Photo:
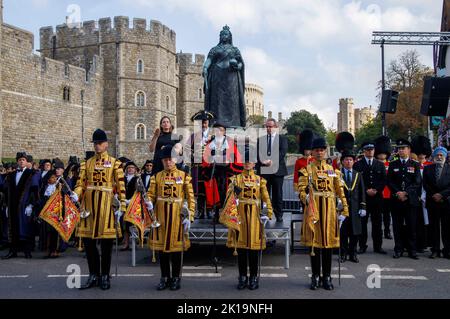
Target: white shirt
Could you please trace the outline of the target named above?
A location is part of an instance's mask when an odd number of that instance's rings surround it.
[[[145,187],[148,187],[149,183],[150,183],[151,175],[146,175],[145,178]]]
[[[370,165],[372,164],[372,166],[374,162],[374,158],[368,159],[370,158],[365,157],[365,158],[367,165],[371,166]]]
[[[409,157],[404,159],[400,158],[401,163],[405,163],[408,162],[409,158]]]
[[[134,176],[135,175],[126,175],[127,183],[129,183]]]
[[[208,128],[202,132],[202,141],[203,147],[207,142],[208,140],[209,128]]]
[[[18,185],[22,176],[24,172],[27,168],[26,167],[22,170],[24,171],[19,172],[19,168],[16,172],[16,186]]]
[[[41,175],[41,178],[44,178],[45,176],[48,172],[49,171],[43,171]]]

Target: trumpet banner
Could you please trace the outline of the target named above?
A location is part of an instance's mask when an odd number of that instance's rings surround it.
[[[143,202],[142,196],[140,192],[136,192],[131,199],[128,207],[126,212],[124,216],[124,221],[131,223],[138,228],[141,246],[143,247],[144,237],[144,233],[146,228],[150,228],[153,221],[150,216],[150,214],[146,206]]]
[[[234,192],[231,192],[227,198],[223,209],[220,214],[219,221],[221,223],[229,228],[233,229],[237,231],[240,231],[240,226],[241,222],[240,222],[238,209],[236,203],[236,196]]]
[[[39,217],[53,227],[64,241],[68,242],[80,220],[80,213],[68,195],[62,196],[61,191],[55,191],[52,195],[48,200],[46,204],[40,213]],[[65,213],[64,217],[62,216],[63,212],[63,201],[64,199]]]

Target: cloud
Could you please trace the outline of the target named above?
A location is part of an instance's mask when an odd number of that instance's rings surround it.
[[[357,106],[376,105],[377,84],[381,77],[380,56],[380,48],[371,44],[372,32],[376,30],[393,31],[439,31],[442,6],[441,0],[432,7],[430,1],[416,0],[388,0],[384,1],[362,0],[276,0],[235,0],[221,1],[201,0],[119,0],[129,5],[150,8],[161,8],[175,14],[181,14],[195,20],[200,24],[218,30],[225,24],[230,25],[233,33],[238,34],[244,47],[240,49],[246,62],[246,80],[262,86],[265,92],[266,111],[283,112],[287,117],[292,111],[302,108],[318,114],[326,126],[335,125],[339,98],[346,97],[353,97]],[[386,65],[403,51],[412,47],[391,46],[386,48]],[[423,64],[432,65],[432,51],[430,47],[415,47],[421,55]]]

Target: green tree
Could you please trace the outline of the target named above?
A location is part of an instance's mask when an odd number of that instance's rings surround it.
[[[286,122],[284,127],[286,128],[289,145],[289,152],[294,153],[298,152],[297,136],[302,130],[306,129],[310,129],[317,135],[325,137],[327,132],[323,123],[316,114],[313,114],[305,110],[298,111],[292,112],[290,118]]]
[[[356,131],[355,138],[355,145],[360,146],[363,142],[368,141],[372,141],[381,135],[382,130],[381,117],[379,114],[374,120],[367,123],[363,125],[360,129]]]
[[[247,126],[263,126],[265,121],[265,117],[261,115],[250,115],[247,119]]]
[[[328,145],[330,146],[334,146],[335,144],[337,133],[337,131],[336,130],[332,128],[328,128],[326,134],[326,140]]]

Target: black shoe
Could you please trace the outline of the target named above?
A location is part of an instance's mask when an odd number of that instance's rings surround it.
[[[312,290],[316,290],[320,288],[320,284],[321,280],[320,281],[320,276],[313,275],[311,279],[311,284],[310,289]]]
[[[401,252],[395,252],[393,256],[394,259],[398,259],[403,256],[403,253]]]
[[[415,260],[417,260],[420,258],[416,255],[418,254],[414,252],[412,252],[408,254],[408,257]]]
[[[374,249],[374,252],[380,254],[387,254],[387,253],[384,249],[380,248],[376,248],[378,249]]]
[[[179,277],[173,277],[170,286],[170,290],[178,290],[182,287],[180,285],[181,279]]]
[[[7,255],[3,256],[2,259],[3,260],[14,258],[17,258],[17,253],[15,252],[10,251]]]
[[[90,274],[86,283],[80,287],[81,290],[88,289],[90,288],[99,286],[99,276],[91,274]]]
[[[276,217],[276,222],[278,223],[282,223],[283,222],[283,218],[281,217]]]
[[[331,276],[324,276],[323,281],[323,288],[326,290],[333,290],[334,288],[333,284],[332,283]]]
[[[343,263],[347,260],[346,256],[344,255],[342,255],[338,258],[340,258],[340,262]]]
[[[102,275],[101,278],[100,288],[103,290],[107,290],[110,289],[110,280],[109,275]]]
[[[361,247],[360,248],[358,252],[358,254],[364,254],[366,251],[368,247],[366,244],[365,246]]]
[[[239,282],[237,288],[239,290],[245,289],[247,287],[248,283],[248,277],[246,276],[239,276]]]
[[[26,252],[24,253],[25,255],[25,259],[31,259],[32,257],[31,253],[30,252]]]
[[[170,278],[166,277],[161,277],[160,280],[160,282],[157,287],[157,290],[160,291],[164,290],[169,287],[169,284]]]
[[[255,276],[251,276],[249,282],[248,288],[251,290],[255,290],[259,288],[258,278]]]
[[[350,261],[355,263],[359,263],[359,259],[358,259],[357,255],[350,255],[349,259]]]
[[[431,259],[439,258],[440,257],[440,253],[439,252],[435,252],[433,251],[431,255],[428,257]]]

